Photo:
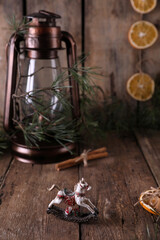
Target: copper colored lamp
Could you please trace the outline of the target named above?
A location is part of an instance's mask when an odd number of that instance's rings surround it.
[[[7,49],[7,77],[6,92],[4,118],[4,127],[7,132],[11,132],[11,130],[15,129],[15,123],[16,119],[24,118],[22,112],[25,112],[25,116],[32,117],[32,112],[29,108],[30,103],[27,106],[27,102],[31,101],[30,99],[26,99],[26,106],[22,105],[19,105],[18,99],[15,100],[14,95],[15,95],[31,92],[36,89],[43,88],[51,84],[60,73],[60,63],[58,53],[62,48],[62,42],[64,42],[65,46],[67,64],[69,68],[73,67],[76,61],[76,45],[74,40],[70,33],[61,30],[60,26],[56,26],[56,19],[61,17],[59,15],[42,10],[37,13],[34,13],[27,16],[28,21],[26,33],[22,35],[15,33],[10,38]],[[28,147],[25,143],[23,135],[15,134],[12,140],[12,151],[15,158],[20,161],[31,163],[38,163],[42,164],[47,163],[56,162],[64,158],[64,156],[69,154],[68,149],[72,150],[76,147],[74,143],[68,143],[66,148],[59,144],[47,143],[44,142],[37,147],[36,146]],[[70,77],[69,80],[70,89],[69,93],[72,106],[72,118],[79,118],[79,94],[78,85],[76,81]],[[51,111],[58,111],[61,106],[58,104],[55,96],[49,95],[51,102],[54,102],[54,109]]]

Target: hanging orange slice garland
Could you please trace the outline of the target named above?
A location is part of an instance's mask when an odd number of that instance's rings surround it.
[[[155,26],[151,23],[147,21],[138,21],[133,24],[132,25],[129,30],[128,34],[128,38],[130,43],[134,48],[139,49],[145,49],[153,45],[156,41],[158,37],[158,32]],[[142,73],[137,73],[130,77],[128,81],[127,82],[127,91],[130,96],[139,101],[145,101],[149,100],[152,96],[154,92],[155,86],[155,84],[152,78],[147,74],[140,72]],[[131,4],[135,11],[136,11],[142,14],[147,13],[151,11],[155,8],[157,4],[157,0],[130,0]]]

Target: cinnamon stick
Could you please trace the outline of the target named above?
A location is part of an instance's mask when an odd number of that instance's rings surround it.
[[[82,156],[78,156],[78,157],[73,158],[57,164],[55,165],[55,169],[58,171],[74,166],[82,162],[83,162],[83,158],[80,157]],[[100,148],[92,151],[88,153],[87,158],[87,160],[92,160],[105,157],[108,156],[108,152],[107,154],[106,149],[104,146],[104,148]]]
[[[101,147],[103,148],[99,148],[89,152],[88,155],[96,153],[100,153],[108,151],[107,150],[107,148],[105,147]]]

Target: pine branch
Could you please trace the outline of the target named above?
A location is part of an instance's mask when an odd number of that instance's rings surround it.
[[[81,130],[86,127],[88,132],[90,127],[97,128],[97,123],[91,117],[88,109],[92,106],[95,101],[95,97],[100,88],[94,84],[94,76],[98,77],[99,75],[95,72],[93,68],[82,68],[78,63],[72,68],[68,69],[64,68],[62,73],[58,75],[54,82],[53,82],[51,86],[46,86],[45,88],[37,89],[27,92],[19,94],[21,95],[15,94],[13,95],[14,103],[14,113],[16,113],[16,102],[19,106],[22,113],[19,117],[14,114],[14,118],[13,120],[15,125],[16,131],[20,131],[23,133],[25,141],[28,146],[36,146],[38,147],[41,142],[52,142],[54,141],[59,143],[63,146],[68,142],[74,142],[80,135],[83,131]],[[70,101],[70,88],[73,87],[69,84],[71,78],[78,83],[80,90],[80,94],[81,101],[81,117],[78,122],[72,121],[72,109],[73,107]],[[45,100],[45,93],[55,97],[56,100],[52,103],[53,102]],[[29,116],[25,116],[25,113],[22,106],[26,106],[31,109]],[[36,75],[43,68],[40,68],[31,75]],[[20,78],[27,77],[29,76],[23,76],[20,71]],[[81,129],[78,133],[77,129]],[[56,105],[58,107],[56,110]]]
[[[8,22],[11,27],[11,28],[15,33],[16,34],[21,35],[21,36],[25,34],[27,29],[28,29],[28,27],[29,21],[28,23],[26,17],[22,17],[24,18],[20,21],[18,21],[14,15],[8,20]]]

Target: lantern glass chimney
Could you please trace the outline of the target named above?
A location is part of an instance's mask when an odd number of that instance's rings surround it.
[[[60,87],[62,88],[57,80],[61,73],[61,69],[60,62],[58,56],[53,59],[34,59],[26,58],[20,62],[20,69],[21,74],[17,80],[17,85],[15,95],[16,96],[15,101],[15,106],[18,110],[14,116],[16,120],[21,121],[27,117],[32,117],[36,110],[40,113],[42,112],[47,114],[49,118],[53,118],[56,113],[62,111],[62,106],[60,102],[55,93],[55,90],[60,92]]]

